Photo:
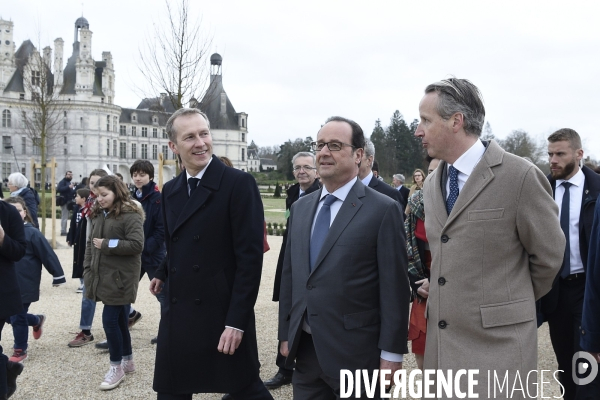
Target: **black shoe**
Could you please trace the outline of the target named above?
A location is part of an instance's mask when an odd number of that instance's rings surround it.
[[[22,372],[24,368],[23,364],[9,361],[7,363],[7,394],[6,399],[10,398],[15,392],[17,388],[16,382],[17,378]]]
[[[151,339],[151,344],[157,344],[158,339],[159,338],[155,337]]]
[[[134,313],[129,315],[128,326],[130,330],[142,317],[142,315],[140,312],[136,311],[134,311]]]
[[[230,394],[227,394],[223,395],[223,396],[221,400],[233,400],[233,398]]]
[[[95,348],[104,350],[108,350],[109,348],[107,340],[102,341],[95,344]]]
[[[280,372],[278,372],[274,377],[269,380],[264,382],[265,387],[268,389],[275,389],[280,387],[284,385],[287,385],[292,383],[292,374],[284,374]]]

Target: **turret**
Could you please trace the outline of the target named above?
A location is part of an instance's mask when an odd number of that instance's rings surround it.
[[[60,88],[63,83],[63,62],[64,46],[64,42],[61,37],[54,40],[54,79],[55,77],[54,84],[56,90],[60,92]]]

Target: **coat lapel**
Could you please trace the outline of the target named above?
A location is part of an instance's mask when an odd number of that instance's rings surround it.
[[[362,206],[362,202],[358,199],[365,196],[365,185],[358,179],[348,194],[333,222],[321,249],[319,255],[313,268],[311,274],[312,275],[320,265],[323,260],[327,255],[342,233],[354,216]]]
[[[496,166],[502,163],[503,151],[493,140],[489,145],[482,158],[475,167],[461,191],[455,204],[446,222],[446,227],[453,222],[474,200],[483,190],[486,186],[490,184],[494,178],[492,167]]]
[[[212,160],[201,180],[197,188],[189,198],[188,194],[187,173],[181,173],[179,177],[180,181],[176,183],[176,187],[172,192],[167,195],[167,199],[173,202],[175,207],[171,208],[170,212],[174,213],[176,222],[173,229],[170,233],[171,235],[189,219],[201,208],[204,206],[211,196],[212,192],[217,191],[219,188],[222,176],[226,167],[220,160],[213,155]]]
[[[437,169],[432,174],[434,175],[429,180],[428,185],[433,185],[433,190],[429,193],[432,193],[431,204],[424,203],[426,207],[432,206],[433,212],[442,228],[445,225],[448,218],[445,201],[442,189],[442,185],[444,185],[443,179],[444,175],[443,172],[446,168],[447,162],[441,161]],[[429,216],[430,212],[426,209],[425,214]]]

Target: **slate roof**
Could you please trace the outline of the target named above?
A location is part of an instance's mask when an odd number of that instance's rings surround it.
[[[121,108],[121,112],[119,120],[120,123],[136,123],[140,125],[153,125],[152,117],[156,115],[158,118],[158,126],[164,127],[172,113],[161,112],[148,110],[125,108]],[[132,121],[131,117],[134,112],[137,116],[137,122]]]
[[[221,116],[221,93],[225,93],[222,83],[222,75],[212,75],[210,86],[202,100],[197,107],[207,115],[210,122],[211,129],[224,129],[239,130],[238,115],[226,94],[226,113]]]
[[[175,112],[175,108],[169,96],[163,96],[161,101],[161,97],[147,98],[143,99],[137,107],[137,109],[144,110],[160,111],[165,112],[171,113]]]
[[[26,39],[15,53],[16,69],[4,90],[6,92],[17,92],[21,93],[25,92],[23,73],[23,69],[31,55],[36,49],[32,42]],[[47,77],[48,93],[52,93],[52,90],[54,82],[54,77],[50,69],[47,68]]]
[[[261,165],[266,166],[275,166],[277,165],[275,161],[271,159],[264,158],[260,158],[260,161]]]

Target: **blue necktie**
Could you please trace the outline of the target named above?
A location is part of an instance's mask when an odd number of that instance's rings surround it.
[[[570,261],[570,237],[569,233],[570,217],[570,186],[572,186],[572,183],[566,181],[561,184],[565,189],[565,191],[562,199],[560,219],[560,225],[563,232],[565,236],[566,242],[564,255],[561,273],[561,278],[566,278],[571,274]]]
[[[449,168],[449,187],[450,189],[448,197],[446,201],[446,207],[448,215],[450,214],[458,197],[459,193],[458,180],[458,171],[455,167],[451,166]]]
[[[200,180],[199,178],[192,177],[188,179],[189,191],[189,197],[191,197],[194,191],[197,187]]]
[[[311,272],[324,242],[327,236],[331,222],[331,211],[330,206],[338,199],[334,196],[330,194],[325,197],[324,203],[320,210],[315,223],[310,243],[310,259],[309,272]]]

